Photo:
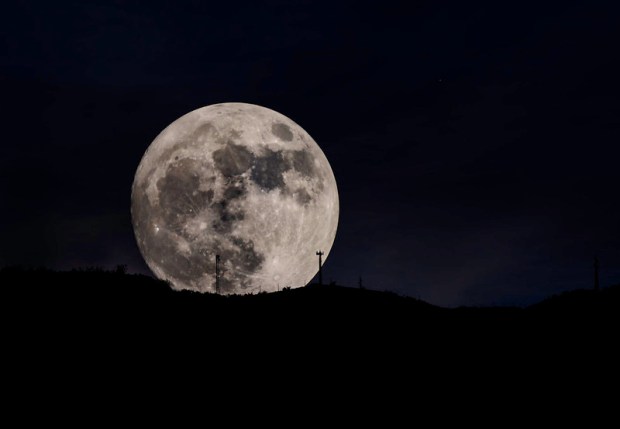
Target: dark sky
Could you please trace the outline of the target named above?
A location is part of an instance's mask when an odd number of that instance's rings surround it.
[[[0,103],[3,139],[0,160],[0,265],[21,264],[67,268],[76,266],[128,264],[131,271],[147,272],[134,240],[129,209],[132,177],[145,149],[164,126],[193,109],[218,102],[237,101],[260,104],[283,113],[304,127],[322,147],[334,170],[341,198],[341,219],[335,243],[325,267],[325,277],[353,287],[361,274],[366,286],[416,296],[440,305],[528,304],[555,292],[592,285],[592,260],[597,253],[601,260],[603,286],[620,282],[620,24],[620,3],[608,1],[495,1],[486,3],[458,1],[256,1],[252,2],[162,1],[66,1],[53,2],[15,1],[3,5],[0,20]]]

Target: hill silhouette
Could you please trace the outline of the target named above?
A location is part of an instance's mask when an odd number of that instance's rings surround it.
[[[341,287],[310,285],[304,288],[244,296],[226,296],[172,291],[166,283],[143,275],[126,274],[122,268],[115,271],[92,269],[64,272],[7,268],[0,270],[0,309],[3,327],[4,368],[15,374],[25,374],[32,383],[52,386],[63,385],[68,378],[91,386],[106,385],[112,389],[137,376],[147,386],[181,378],[185,385],[209,386],[217,380],[228,396],[241,394],[229,380],[263,386],[285,379],[286,385],[323,387],[330,382],[346,383],[349,389],[364,389],[372,383],[388,387],[400,383],[407,389],[425,391],[460,384],[465,390],[482,382],[498,392],[516,395],[515,385],[524,387],[539,380],[554,380],[560,383],[590,381],[592,368],[602,367],[601,376],[614,366],[616,328],[620,305],[620,286],[599,291],[576,291],[556,296],[529,308],[442,308],[394,293]],[[24,378],[19,375],[12,386],[22,386]]]
[[[79,321],[79,325],[103,328],[130,327],[138,323],[164,330],[177,328],[187,333],[207,326],[212,331],[263,329],[267,331],[289,329],[315,331],[329,327],[330,332],[335,329],[349,327],[355,332],[405,332],[410,329],[417,329],[422,322],[429,332],[445,330],[465,331],[474,328],[480,333],[490,332],[495,329],[526,329],[534,323],[564,323],[583,327],[615,321],[620,311],[620,285],[597,291],[591,290],[578,290],[551,297],[528,308],[506,307],[464,307],[453,309],[441,308],[415,298],[400,296],[391,292],[349,288],[335,285],[323,286],[313,284],[297,289],[285,289],[280,292],[225,296],[172,290],[167,283],[144,275],[129,274],[120,266],[111,272],[95,268],[60,272],[44,269],[27,269],[10,267],[0,270],[0,292],[6,313],[17,313],[34,322],[43,319],[50,324]]]

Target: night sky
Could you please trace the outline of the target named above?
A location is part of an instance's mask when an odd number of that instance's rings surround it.
[[[592,286],[593,257],[600,255],[602,287],[620,282],[620,4],[609,1],[516,2],[410,1],[233,1],[107,1],[13,2],[3,5],[0,21],[0,81],[2,132],[0,167],[0,266],[16,264],[57,268],[128,265],[130,272],[149,272],[137,249],[131,224],[130,201],[132,178],[145,150],[159,132],[179,116],[202,106],[231,100],[262,105],[287,115],[310,133],[328,157],[340,189],[341,217],[335,243],[325,267],[325,279],[356,287],[360,274],[366,287],[414,296],[442,306],[530,304],[559,291]]]

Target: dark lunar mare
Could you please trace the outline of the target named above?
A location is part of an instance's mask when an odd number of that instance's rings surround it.
[[[283,154],[279,151],[272,151],[267,149],[265,155],[256,158],[251,173],[252,180],[261,188],[267,191],[273,190],[277,188],[284,190],[285,184],[282,174],[291,167],[284,162]]]
[[[301,174],[306,177],[314,177],[315,175],[314,159],[313,158],[308,151],[304,150],[299,151],[288,151],[290,162],[292,168],[297,171]]]
[[[134,195],[132,209],[134,223],[138,244],[141,250],[148,249],[148,254],[154,263],[161,267],[164,272],[174,278],[189,284],[195,279],[205,274],[210,269],[204,262],[204,255],[199,252],[192,252],[188,255],[180,253],[175,245],[177,240],[166,224],[166,218],[170,219],[170,215],[163,210],[161,205],[152,205],[147,196],[145,186],[139,186],[133,189]],[[154,225],[161,225],[159,232],[155,229]],[[181,228],[181,235],[184,235]]]
[[[293,137],[293,133],[287,125],[282,123],[277,122],[273,124],[271,129],[273,134],[277,137],[284,141],[292,141]]]
[[[230,141],[224,146],[224,147],[213,152],[213,160],[216,167],[224,177],[232,177],[237,176],[245,172],[251,167],[254,160],[254,155],[245,148],[245,147],[237,145]]]
[[[189,219],[194,217],[208,206],[212,200],[215,192],[211,189],[207,191],[199,189],[201,181],[200,165],[197,161],[190,159],[182,159],[169,165],[164,176],[157,181],[157,187],[159,194],[159,207],[167,228],[182,235],[183,227]]]

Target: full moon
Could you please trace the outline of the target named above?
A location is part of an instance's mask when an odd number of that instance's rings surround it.
[[[149,146],[137,169],[132,187],[131,210],[134,231],[139,249],[149,267],[158,278],[168,281],[174,289],[215,293],[216,275],[216,255],[219,255],[219,293],[239,294],[299,287],[308,284],[318,271],[317,251],[323,251],[326,259],[334,242],[339,216],[339,202],[336,181],[328,160],[318,145],[306,131],[286,116],[264,107],[242,103],[222,103],[199,108],[179,118],[162,131]]]

